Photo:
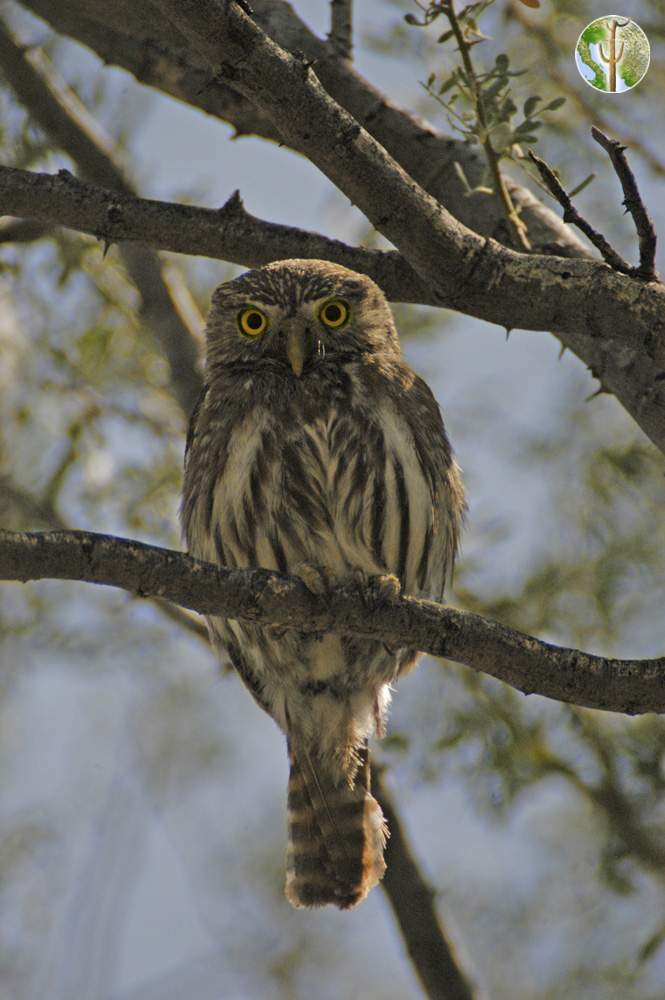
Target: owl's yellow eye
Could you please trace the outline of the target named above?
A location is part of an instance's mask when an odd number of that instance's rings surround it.
[[[331,299],[324,303],[319,310],[319,318],[323,324],[332,329],[337,329],[343,326],[347,322],[350,313],[349,306],[343,300],[337,299]]]
[[[242,310],[238,315],[238,324],[241,331],[246,335],[252,337],[257,337],[264,333],[268,326],[268,317],[261,311],[254,307],[249,307]]]

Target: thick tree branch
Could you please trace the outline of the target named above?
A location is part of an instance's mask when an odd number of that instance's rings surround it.
[[[330,94],[354,116],[425,190],[431,193],[478,233],[499,235],[503,224],[499,200],[487,196],[467,197],[454,167],[458,161],[472,185],[479,181],[483,168],[482,158],[472,146],[449,138],[395,105],[363,79],[349,62],[335,58],[329,44],[314,37],[285,0],[252,0],[257,20],[280,44],[315,61],[315,71]],[[229,80],[213,79],[203,59],[149,2],[139,5],[130,0],[116,0],[111,17],[107,0],[22,0],[23,4],[49,21],[53,26],[90,46],[106,61],[125,67],[140,80],[231,122],[239,133],[252,132],[271,139],[283,138],[264,111],[237,91]],[[599,288],[593,275],[586,290],[598,292],[593,307],[579,309],[580,327],[559,331],[559,283],[550,303],[550,324],[563,344],[584,361],[606,391],[612,392],[656,445],[665,453],[665,392],[663,386],[663,366],[653,354],[662,342],[662,310],[626,284],[619,289]],[[569,227],[565,226],[551,210],[524,188],[510,184],[511,195],[529,229],[532,246],[571,257],[584,257],[589,253]],[[521,313],[550,290],[551,271],[541,289],[539,276],[529,288],[516,289],[506,326],[525,326]],[[641,315],[641,322],[617,325],[612,318],[615,293]],[[490,257],[481,260],[477,275],[496,298]],[[392,293],[376,274],[367,270],[393,298],[420,302],[401,292]],[[355,266],[332,252],[329,259]],[[468,298],[466,286],[460,285],[460,298]],[[570,268],[562,272],[565,283],[570,278]],[[294,251],[301,255],[301,240]],[[428,281],[428,294],[436,290]],[[237,260],[251,264],[265,261]],[[315,256],[330,256],[317,250]]]
[[[85,177],[107,188],[130,195],[135,194],[115,152],[112,142],[102,131],[75,94],[60,80],[39,50],[28,53],[13,38],[4,23],[0,19],[0,69],[21,102],[52,141],[73,159]],[[192,410],[200,389],[201,380],[197,370],[200,345],[197,340],[198,330],[189,325],[179,305],[177,288],[173,288],[162,268],[162,262],[151,247],[129,242],[121,244],[120,250],[128,272],[140,295],[139,316],[161,347],[169,363],[176,396],[186,414]]]
[[[406,260],[431,288],[435,301],[510,327],[516,324],[523,328],[558,329],[583,338],[595,330],[603,338],[611,329],[622,350],[602,360],[601,383],[619,396],[625,385],[627,368],[635,370],[643,355],[661,365],[665,347],[665,286],[621,288],[619,282],[630,280],[599,265],[516,253],[467,229],[423,190],[349,114],[329,97],[306,62],[280,49],[236,4],[221,7],[217,0],[160,0],[160,5],[200,54],[209,60],[212,71],[231,79],[234,86],[265,110],[285,137],[327,175],[399,249]],[[654,369],[651,383],[639,402],[625,392],[621,400],[653,440],[663,441],[665,406],[662,384],[665,371]],[[635,327],[635,306],[638,299],[642,310],[653,292],[656,298],[646,324]],[[645,413],[644,400],[655,404]],[[632,305],[623,309],[626,294]]]
[[[20,524],[39,524],[50,530],[67,531],[68,526],[59,513],[56,505],[57,497],[39,497],[18,486],[7,476],[0,476],[0,515],[5,523]],[[161,614],[180,625],[202,641],[209,642],[208,630],[203,622],[198,616],[171,602],[153,597],[152,602],[159,610]]]
[[[92,235],[106,243],[133,241],[188,255],[201,255],[254,267],[275,260],[296,257],[328,259],[371,275],[395,300],[434,303],[431,294],[398,253],[353,247],[322,235],[293,227],[265,222],[247,213],[238,192],[220,209],[208,209],[129,196],[81,182],[64,170],[55,175],[39,174],[0,166],[0,214],[29,214],[45,223],[57,224]]]
[[[358,248],[295,228],[267,223],[248,214],[238,196],[231,198],[220,211],[136,198],[81,183],[65,171],[53,176],[0,167],[0,213],[26,216],[87,232],[107,242],[136,240],[181,253],[201,254],[253,267],[292,256],[329,259],[372,276],[391,300],[445,305],[511,328],[549,330],[555,322],[562,340],[586,360],[605,388],[614,392],[653,442],[665,453],[665,286],[658,284],[642,285],[595,262],[514,254],[494,243],[479,260],[468,261],[465,274],[459,276],[460,286],[449,290],[447,297],[419,277],[399,253]],[[504,255],[510,258],[512,290],[499,295]],[[468,302],[461,297],[473,286],[475,290]]]
[[[448,298],[463,283],[465,300],[474,298],[476,265],[486,258],[491,266],[496,255],[509,253],[467,229],[420,187],[386,151],[355,119],[326,93],[305,57],[294,56],[279,46],[235,3],[223,4],[215,0],[159,0],[161,10],[208,63],[212,75],[230,80],[234,87],[263,109],[293,148],[307,156],[366,216],[402,253],[415,270],[434,287],[435,295]],[[502,265],[501,285],[510,266],[512,254]]]
[[[412,854],[392,799],[385,786],[380,769],[372,768],[373,791],[381,806],[390,830],[386,853],[387,870],[380,884],[387,896],[408,949],[410,958],[417,972],[426,995],[431,1000],[471,1000],[473,992],[460,968],[453,949],[440,925],[435,905],[435,893],[424,879]]]
[[[505,228],[500,200],[490,195],[469,198],[454,166],[459,163],[472,185],[479,182],[484,169],[483,157],[470,144],[450,138],[405,109],[396,106],[359,74],[348,61],[337,58],[330,45],[314,35],[285,0],[253,0],[254,17],[269,35],[283,47],[300,52],[315,65],[317,75],[331,96],[352,114],[356,121],[369,131],[418,183],[449,208],[461,221],[480,233],[498,236]],[[256,134],[268,139],[285,141],[265,113],[231,87],[228,80],[212,80],[205,64],[166,19],[150,12],[159,8],[159,0],[152,7],[129,0],[115,0],[111,21],[107,0],[22,0],[23,5],[47,20],[58,31],[68,34],[94,49],[105,62],[124,67],[140,81],[196,106],[230,123],[238,134]],[[584,255],[586,249],[549,208],[524,188],[509,181],[511,195],[528,225],[533,246],[558,246],[566,255]]]
[[[453,660],[495,677],[527,694],[534,693],[571,704],[629,714],[665,711],[665,657],[642,660],[613,659],[553,645],[477,615],[409,597],[388,601],[377,599],[371,586],[363,591],[354,581],[342,582],[325,599],[312,594],[299,579],[263,569],[230,570],[203,563],[179,552],[111,536],[79,531],[36,533],[0,531],[0,580],[68,579],[119,587],[139,596],[162,598],[204,614],[218,614],[255,623],[274,624],[306,631],[336,631],[380,639]]]
[[[549,330],[553,310],[557,311],[557,324],[564,330],[585,334],[596,328],[608,308],[607,297],[612,297],[612,319],[617,326],[631,326],[635,349],[649,333],[654,360],[665,365],[665,339],[656,335],[665,331],[665,286],[656,283],[645,288],[595,262],[514,254],[495,243],[485,253],[486,261],[470,262],[460,281],[476,289],[473,308],[460,300],[459,288],[444,295],[421,280],[399,253],[354,247],[298,228],[264,222],[247,213],[237,193],[219,210],[133,197],[80,182],[65,170],[56,175],[38,174],[0,166],[0,213],[22,215],[30,212],[36,220],[63,225],[93,235],[107,243],[125,241],[150,242],[163,249],[194,255],[199,254],[251,266],[290,256],[319,257],[333,260],[374,277],[391,300],[444,305],[511,328],[518,323],[522,329]],[[526,298],[516,304],[510,295],[507,302],[499,301],[496,288],[504,253],[510,257],[513,280],[520,285]],[[485,288],[477,278],[478,270],[485,276]],[[499,259],[493,264],[490,258],[495,251]]]

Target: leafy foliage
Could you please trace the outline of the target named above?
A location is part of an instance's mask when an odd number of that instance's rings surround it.
[[[489,144],[498,161],[505,159],[521,163],[525,155],[524,146],[538,141],[537,133],[544,124],[543,114],[560,109],[567,99],[562,95],[546,101],[539,95],[531,95],[520,101],[521,112],[513,91],[513,79],[526,75],[527,69],[511,69],[510,55],[504,52],[497,54],[490,69],[481,72],[473,66],[471,50],[489,39],[479,28],[479,20],[495,1],[485,0],[465,5],[459,13],[455,13],[454,0],[434,1],[428,5],[419,4],[423,10],[422,20],[412,14],[405,15],[406,22],[411,25],[426,28],[443,16],[453,25],[437,37],[437,44],[453,43],[465,57],[448,74],[433,70],[423,85],[427,93],[444,109],[450,128],[470,143]],[[492,186],[489,166],[485,178],[473,189],[463,177],[469,193]]]

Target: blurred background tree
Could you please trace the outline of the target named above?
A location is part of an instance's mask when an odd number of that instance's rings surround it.
[[[254,706],[232,674],[221,677],[195,620],[175,611],[81,584],[46,583],[0,590],[0,771],[0,976],[3,997],[139,999],[417,997],[423,993],[383,894],[376,892],[353,914],[292,912],[282,897],[286,763],[278,731]],[[428,661],[400,687],[381,760],[404,830],[460,964],[478,996],[497,998],[661,998],[665,971],[665,727],[656,715],[632,720],[529,698],[458,665]],[[612,396],[601,394],[587,369],[548,335],[505,333],[476,319],[423,307],[395,306],[406,355],[440,398],[470,491],[471,513],[452,601],[548,639],[614,656],[657,654],[664,598],[663,459]],[[214,261],[162,253],[162,271],[120,248],[65,230],[5,219],[0,240],[0,518],[8,528],[80,527],[123,534],[178,548],[177,508],[187,409],[195,379],[163,331],[166,313],[194,358],[211,290],[240,269]],[[70,89],[107,163],[106,187],[131,181],[146,196],[219,206],[238,185],[252,214],[370,246],[386,243],[306,159],[257,137],[237,139],[218,119],[145,86],[33,15],[49,3],[4,3],[0,67],[11,81],[8,33],[31,47],[23,53],[62,96]],[[630,260],[634,255],[634,232],[620,212],[617,180],[588,134],[591,123],[624,140],[658,230],[665,229],[659,186],[665,167],[663,139],[664,29],[661,0],[638,0],[630,11],[652,42],[652,67],[638,89],[617,98],[594,92],[578,75],[572,54],[581,29],[607,10],[599,3],[546,0],[534,11],[515,0],[484,1],[474,14],[485,40],[470,50],[477,72],[525,70],[497,91],[517,107],[494,138],[501,171],[524,184],[517,125],[555,101],[533,139],[570,190],[595,174],[575,202]],[[356,12],[354,60],[360,71],[397,102],[482,144],[472,100],[459,84],[440,90],[462,63],[442,16],[419,28],[435,5],[372,0]],[[39,171],[82,170],[77,154],[38,121],[37,109],[7,86],[0,93],[2,163]],[[309,0],[299,12],[322,38],[329,31],[327,1]],[[492,175],[471,177],[460,171],[469,189],[492,186]],[[77,4],[59,5],[63,33]]]

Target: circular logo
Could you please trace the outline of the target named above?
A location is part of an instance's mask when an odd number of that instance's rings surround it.
[[[600,91],[608,93],[621,93],[632,89],[642,80],[648,70],[650,58],[650,46],[647,36],[635,21],[621,15],[611,14],[590,22],[580,34],[576,47],[575,58],[578,71],[587,84]]]

